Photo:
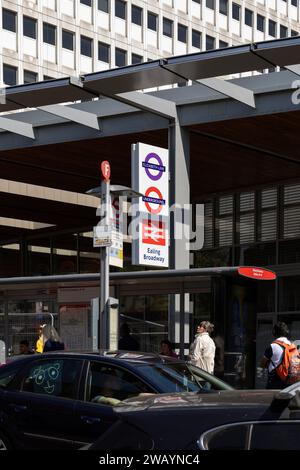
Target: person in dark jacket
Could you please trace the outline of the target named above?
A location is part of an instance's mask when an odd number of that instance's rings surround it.
[[[43,329],[44,344],[43,351],[44,352],[46,352],[58,350],[62,350],[66,349],[64,344],[61,340],[54,326],[50,325],[46,325]]]
[[[120,338],[118,344],[118,349],[121,350],[134,351],[138,351],[139,349],[139,344],[137,340],[131,335],[130,327],[127,323],[123,323],[120,328]]]

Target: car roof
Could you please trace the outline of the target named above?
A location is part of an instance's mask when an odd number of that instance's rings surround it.
[[[29,362],[38,358],[42,358],[44,359],[59,356],[59,357],[64,356],[89,360],[96,359],[116,363],[123,363],[124,361],[130,363],[135,363],[135,365],[144,364],[151,365],[160,364],[164,364],[185,363],[182,360],[153,353],[126,351],[101,351],[101,353],[93,351],[86,351],[82,352],[74,351],[55,351],[39,354],[9,356],[6,360],[6,364],[10,364],[16,360],[20,361]]]
[[[196,408],[206,406],[224,406],[226,407],[244,405],[250,406],[269,405],[278,393],[278,391],[274,390],[223,390],[215,392],[200,393],[194,392],[168,393],[152,395],[143,395],[125,400],[114,409],[119,414],[138,411],[145,411],[149,412],[154,411],[171,409],[176,408],[177,412],[188,407]]]

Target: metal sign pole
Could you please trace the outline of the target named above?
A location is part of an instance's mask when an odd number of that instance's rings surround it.
[[[107,336],[109,307],[108,305],[109,291],[109,246],[100,247],[101,256],[100,269],[100,306],[99,313],[100,311],[99,322],[99,353],[102,349],[106,349],[108,344],[108,340]],[[102,217],[102,224],[106,226],[110,225],[109,215],[110,213],[110,169],[109,174],[105,174],[104,170],[102,169],[103,178],[101,184],[101,191]]]

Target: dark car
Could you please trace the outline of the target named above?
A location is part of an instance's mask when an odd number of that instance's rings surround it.
[[[94,443],[84,450],[199,450],[244,450],[253,449],[300,450],[300,387],[299,383],[292,393],[290,389],[286,389],[282,392],[266,390],[248,390],[222,391],[212,394],[201,395],[194,393],[168,394],[149,397],[141,397],[127,400],[113,410],[119,417],[118,421]]]
[[[110,427],[117,418],[111,405],[128,398],[141,394],[152,394],[183,391],[205,392],[208,386],[213,390],[232,389],[229,385],[200,369],[178,360],[152,354],[134,353],[112,353],[104,355],[84,353],[53,352],[48,353],[23,356],[0,367],[0,448],[77,448],[86,443],[91,443]]]

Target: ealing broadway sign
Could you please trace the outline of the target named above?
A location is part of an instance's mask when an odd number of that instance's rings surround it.
[[[152,146],[141,143],[132,145],[132,185],[133,189],[144,195],[143,197],[133,200],[136,219],[135,229],[135,233],[132,233],[132,263],[136,265],[143,265],[161,267],[169,267],[169,240],[168,231],[169,209],[169,170],[168,163],[169,153],[167,149]]]

